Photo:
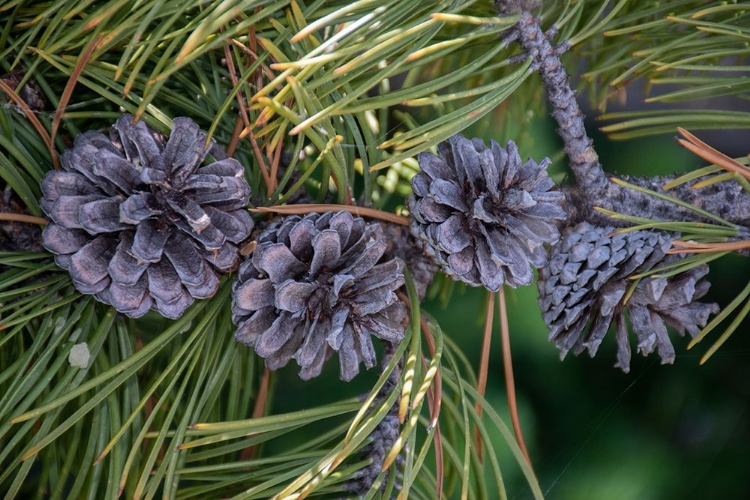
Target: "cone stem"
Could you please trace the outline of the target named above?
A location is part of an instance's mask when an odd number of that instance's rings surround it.
[[[513,29],[516,34],[516,41],[533,60],[532,65],[540,74],[544,84],[548,101],[552,109],[551,114],[559,125],[558,133],[563,140],[568,157],[579,188],[589,197],[596,197],[606,189],[608,179],[603,170],[591,138],[587,135],[584,125],[584,116],[575,98],[575,92],[571,89],[568,75],[558,55],[564,47],[553,47],[548,37],[542,30],[536,18],[529,11],[522,11],[518,22]]]

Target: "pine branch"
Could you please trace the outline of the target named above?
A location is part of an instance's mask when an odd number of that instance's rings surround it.
[[[594,221],[604,225],[613,223],[591,208],[600,207],[613,212],[665,221],[707,221],[706,217],[696,216],[696,211],[662,197],[655,197],[642,190],[630,189],[624,184],[629,183],[651,191],[677,199],[685,204],[694,205],[727,220],[736,225],[737,239],[747,239],[750,229],[746,225],[750,211],[750,193],[746,192],[739,183],[727,182],[697,189],[692,189],[683,185],[668,191],[662,188],[675,178],[624,178],[610,182],[604,171],[585,128],[584,118],[570,85],[569,78],[558,56],[567,47],[564,41],[559,47],[552,47],[550,39],[556,32],[554,26],[547,35],[541,29],[538,18],[534,17],[529,10],[531,2],[519,0],[497,3],[500,14],[520,13],[519,21],[509,32],[507,36],[516,41],[532,60],[532,68],[539,72],[545,87],[548,101],[552,109],[551,114],[559,125],[558,132],[563,140],[571,169],[575,176],[577,186],[567,191],[569,210],[568,226],[582,220]]]
[[[0,68],[0,176],[5,189],[0,208],[0,390],[0,488],[8,498],[47,494],[75,497],[268,498],[276,495],[333,498],[353,489],[366,496],[506,498],[498,454],[510,449],[536,498],[543,494],[513,435],[484,397],[468,359],[419,305],[436,270],[417,237],[430,240],[427,250],[456,277],[492,288],[532,283],[534,268],[540,268],[540,304],[561,350],[595,350],[611,321],[617,329],[618,365],[626,370],[630,354],[625,317],[628,310],[641,351],[657,350],[664,363],[675,357],[664,322],[695,335],[715,306],[696,302],[708,289],[705,264],[732,251],[748,251],[750,206],[746,168],[713,152],[705,159],[717,165],[689,178],[609,178],[600,165],[560,56],[574,47],[593,61],[586,76],[602,95],[640,76],[659,86],[687,72],[686,87],[651,99],[674,102],[706,96],[746,94],[747,84],[714,63],[724,57],[746,57],[747,50],[727,48],[747,38],[747,14],[735,5],[682,1],[665,6],[630,2],[568,2],[538,10],[535,2],[513,0],[492,5],[466,0],[456,2],[232,0],[212,3],[159,1],[35,2],[12,0],[0,7]],[[131,255],[133,234],[120,236],[122,184],[140,184],[145,170],[148,220],[174,223],[204,245],[200,258],[180,260],[178,277],[185,278],[193,262],[215,262],[223,244],[198,210],[204,205],[225,204],[245,223],[227,249],[243,251],[242,280],[213,280],[180,319],[166,320],[148,308],[153,286],[114,300],[99,288],[110,271],[112,247],[133,273],[119,273],[123,286],[147,261]],[[245,341],[277,368],[291,360],[320,372],[331,345],[341,356],[344,379],[376,361],[371,333],[392,339],[381,359],[381,373],[365,400],[346,397],[347,385],[334,381],[338,402],[316,401],[311,408],[273,413],[291,383],[277,374],[262,397],[269,414],[257,414],[263,360],[232,337],[239,318]],[[513,142],[502,147],[453,136],[499,109],[509,130],[524,127],[539,104],[528,77],[539,72],[577,183],[562,195],[546,172],[548,160],[523,162]],[[169,131],[215,164],[187,187],[160,177],[153,151],[162,151]],[[680,122],[706,126],[747,125],[747,114],[713,111],[686,116],[651,116],[611,127],[616,134],[648,133]],[[70,246],[103,234],[112,245],[76,263],[75,283],[39,248],[41,216],[46,212],[67,236],[45,241],[63,267],[81,250]],[[692,343],[726,320],[731,322],[708,356],[735,330],[750,309],[747,287]],[[82,287],[139,319],[127,318],[75,291]],[[105,171],[101,157],[116,151],[131,168]],[[439,276],[431,291],[447,301],[454,284]],[[421,198],[410,203],[413,233],[409,236],[402,195]],[[597,236],[590,254],[579,249],[581,233]],[[186,278],[185,290],[197,291],[206,273]],[[683,233],[672,251],[660,230]],[[627,239],[627,259],[603,263],[603,254],[618,255]],[[244,178],[240,199],[236,207],[228,191]],[[105,210],[83,209],[93,191]],[[206,198],[197,208],[184,200],[199,190]],[[329,213],[341,209],[367,219],[341,223],[353,218]],[[597,224],[573,232],[570,226],[582,219]],[[224,231],[233,224],[209,208]],[[229,145],[230,161],[213,142]],[[115,139],[101,134],[115,121]],[[60,153],[64,169],[50,174]],[[348,240],[366,223],[366,236]],[[435,448],[438,464],[426,460]]]

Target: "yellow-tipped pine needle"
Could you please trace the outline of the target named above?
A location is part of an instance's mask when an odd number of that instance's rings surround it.
[[[479,25],[512,25],[517,22],[518,16],[508,17],[481,17],[444,13],[434,13],[429,16],[435,20],[442,22],[449,22],[470,24]]]

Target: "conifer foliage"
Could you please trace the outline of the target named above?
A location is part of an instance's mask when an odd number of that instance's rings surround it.
[[[614,330],[617,368],[630,371],[632,349],[673,364],[686,332],[693,345],[723,326],[707,360],[750,312],[750,285],[722,309],[708,299],[710,261],[728,254],[750,255],[750,171],[745,160],[728,158],[683,128],[750,127],[749,112],[704,110],[685,116],[652,111],[609,115],[619,122],[604,129],[624,135],[680,131],[680,143],[711,164],[695,172],[672,177],[619,177],[606,173],[585,124],[580,101],[605,105],[610,92],[637,78],[658,80],[660,74],[713,73],[683,79],[684,88],[651,100],[676,101],[736,94],[745,97],[744,67],[720,77],[722,57],[746,46],[747,13],[724,2],[605,2],[329,0],[121,1],[11,0],[0,6],[0,339],[0,493],[6,498],[452,498],[507,498],[498,456],[510,450],[535,499],[543,496],[516,423],[516,439],[483,395],[487,367],[478,377],[459,348],[466,332],[443,331],[421,302],[439,297],[449,306],[456,283],[487,289],[489,333],[495,296],[537,281],[538,303],[532,305],[548,329],[542,332],[562,354],[596,353],[611,326]],[[547,112],[556,120],[564,148],[554,161],[536,154],[525,130],[529,114]],[[326,396],[312,402],[283,401],[295,409],[278,411],[277,401],[324,383]],[[569,73],[586,67],[580,95],[571,86]],[[504,122],[471,139],[470,126]],[[339,369],[327,372],[335,355]]]

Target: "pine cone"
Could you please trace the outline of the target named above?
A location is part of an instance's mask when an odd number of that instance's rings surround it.
[[[363,498],[368,494],[380,474],[387,455],[391,450],[400,436],[401,426],[398,415],[399,405],[395,404],[369,436],[370,441],[357,454],[364,459],[370,459],[371,463],[357,471],[352,479],[343,484],[343,490],[358,498]],[[386,475],[381,485],[381,491],[384,491],[388,479]]]
[[[343,491],[350,493],[357,497],[364,497],[370,492],[382,469],[386,457],[400,436],[401,424],[398,416],[399,412],[398,398],[383,419],[378,424],[368,437],[370,441],[361,448],[352,458],[358,460],[369,459],[370,463],[357,471],[352,478],[343,484]],[[396,365],[375,397],[369,410],[368,414],[380,405],[385,398],[397,389],[402,372],[404,359],[400,358]],[[392,344],[385,344],[381,360],[381,369],[384,370],[391,360],[396,351],[396,346]],[[396,467],[401,467],[404,461],[403,450],[395,459]],[[386,471],[381,486],[381,491],[384,491],[389,479],[388,475],[390,471]],[[394,491],[400,492],[402,485],[397,479],[394,483]],[[367,395],[363,395],[362,400],[366,399]],[[395,494],[390,496],[395,499]]]
[[[285,366],[293,357],[301,367],[300,378],[307,380],[320,374],[324,362],[335,351],[339,354],[341,380],[350,381],[359,371],[359,364],[363,362],[368,369],[375,366],[376,358],[371,335],[393,344],[403,340],[406,320],[406,307],[394,293],[404,282],[403,263],[399,258],[378,263],[386,250],[382,229],[379,224],[370,224],[345,212],[330,213],[290,216],[277,225],[272,225],[257,238],[258,245],[249,259],[243,263],[234,285],[233,320],[238,326],[236,339],[254,348],[272,370]]]
[[[627,333],[625,314],[626,309],[638,342],[637,348],[644,356],[656,350],[663,364],[674,362],[675,352],[667,333],[665,323],[671,326],[682,336],[686,330],[693,338],[706,323],[710,314],[718,312],[718,305],[695,302],[706,294],[710,286],[709,282],[699,280],[708,273],[708,266],[702,265],[669,279],[648,277],[640,280],[632,294],[623,305],[625,295],[633,281],[627,278],[678,257],[664,257],[671,244],[671,237],[651,231],[637,231],[609,236],[617,229],[613,227],[596,227],[584,222],[566,231],[562,239],[552,250],[549,265],[541,269],[538,284],[540,306],[546,323],[550,329],[549,338],[560,349],[562,359],[571,348],[576,356],[587,349],[591,357],[595,355],[611,323],[615,322],[618,351],[616,367],[629,372],[631,354]]]
[[[531,159],[522,164],[515,144],[510,140],[504,149],[493,141],[488,149],[480,139],[469,140],[456,134],[449,141],[439,144],[439,157],[428,153],[419,154],[419,161],[422,171],[412,179],[413,194],[408,201],[411,214],[411,229],[414,236],[425,242],[426,251],[448,275],[474,286],[482,285],[492,291],[498,291],[504,282],[513,287],[531,284],[534,274],[529,266],[542,267],[547,261],[542,244],[556,242],[560,236],[553,220],[565,218],[563,193],[549,190],[555,185],[546,172],[548,158],[538,164]]]
[[[57,264],[70,272],[77,289],[115,307],[119,311],[133,317],[141,316],[152,308],[169,318],[178,318],[196,298],[207,298],[215,295],[219,285],[217,272],[228,272],[239,263],[237,244],[248,237],[254,224],[245,208],[250,194],[242,166],[212,143],[206,144],[206,134],[189,118],[176,118],[168,141],[142,122],[134,123],[132,115],[122,115],[112,128],[109,138],[96,131],[85,132],[76,138],[74,147],[62,155],[62,170],[48,172],[41,184],[43,195],[41,206],[52,220],[42,235],[43,245],[54,254]],[[200,167],[208,152],[220,161]]]
[[[380,221],[387,244],[385,259],[397,257],[403,260],[413,279],[419,300],[423,300],[438,268],[422,250],[422,242],[415,239],[405,226]]]

